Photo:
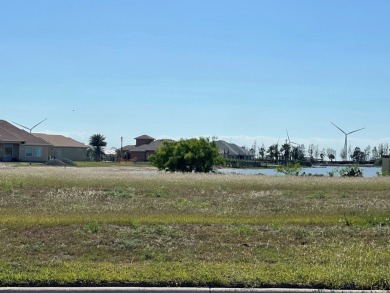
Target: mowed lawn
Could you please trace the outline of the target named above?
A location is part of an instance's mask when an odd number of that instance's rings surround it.
[[[250,287],[297,287],[365,289],[390,289],[390,178],[283,177],[279,176],[205,174],[171,174],[152,172],[147,168],[117,167],[55,167],[2,165],[0,169],[0,286],[35,285],[94,285]]]

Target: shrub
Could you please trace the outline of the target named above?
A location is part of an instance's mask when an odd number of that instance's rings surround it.
[[[340,176],[345,177],[362,177],[363,175],[363,171],[357,166],[348,166],[338,171],[340,175]]]
[[[214,165],[222,163],[218,148],[215,142],[211,141],[207,138],[182,139],[179,141],[165,141],[162,146],[157,149],[156,153],[149,157],[150,162],[160,170],[164,170],[172,172],[178,171],[181,172],[203,172],[207,173],[212,171]]]
[[[66,164],[60,160],[56,159],[52,159],[48,161],[44,164],[46,165],[51,166],[66,166]]]
[[[66,158],[62,160],[62,162],[69,166],[77,166],[77,164],[73,161],[69,159]]]
[[[278,166],[276,170],[278,173],[282,173],[285,175],[291,176],[294,175],[299,175],[299,173],[302,169],[302,168],[299,162],[297,161],[293,162],[290,162],[285,165],[279,166]]]

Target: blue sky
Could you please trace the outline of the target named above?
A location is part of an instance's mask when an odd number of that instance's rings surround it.
[[[64,134],[85,143],[92,134],[100,133],[106,136],[109,147],[119,147],[122,136],[125,144],[133,144],[136,136],[146,134],[159,138],[167,137],[175,139],[204,136],[213,136],[242,145],[252,146],[254,140],[267,146],[286,137],[286,127],[292,140],[307,144],[312,143],[335,148],[338,155],[344,143],[344,136],[329,122],[334,122],[348,132],[361,127],[367,128],[350,136],[349,141],[353,147],[389,142],[390,38],[390,1],[288,1],[232,1],[226,0],[198,1],[114,1],[84,0],[50,1],[13,1],[0,1],[0,119],[17,122],[30,127],[47,117],[48,119],[34,130],[39,132]]]

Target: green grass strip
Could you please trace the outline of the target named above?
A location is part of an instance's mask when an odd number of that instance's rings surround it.
[[[0,285],[4,286],[29,285],[37,286],[58,285],[120,285],[169,286],[185,286],[262,287],[273,287],[276,283],[280,287],[296,286],[319,288],[344,289],[389,289],[390,266],[372,267],[369,271],[362,268],[350,268],[336,262],[329,265],[305,265],[297,263],[293,264],[288,263],[275,265],[263,263],[250,264],[246,263],[215,263],[197,262],[188,260],[181,262],[163,262],[159,263],[151,262],[114,264],[107,262],[84,262],[72,261],[68,262],[58,261],[50,263],[30,265],[26,263],[18,264],[0,263]]]

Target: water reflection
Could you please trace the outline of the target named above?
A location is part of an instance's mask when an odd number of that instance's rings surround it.
[[[239,169],[224,168],[217,170],[222,173],[249,174],[256,174],[271,175],[275,175],[284,176],[283,174],[277,173],[276,169],[269,168],[267,169]],[[322,175],[329,176],[329,172],[334,172],[334,176],[339,176],[338,171],[346,167],[332,166],[326,166],[324,167],[317,167],[303,168],[300,173],[305,172],[306,175],[312,174],[313,175]],[[363,172],[363,177],[372,177],[377,176],[377,173],[382,171],[380,167],[359,167]]]

